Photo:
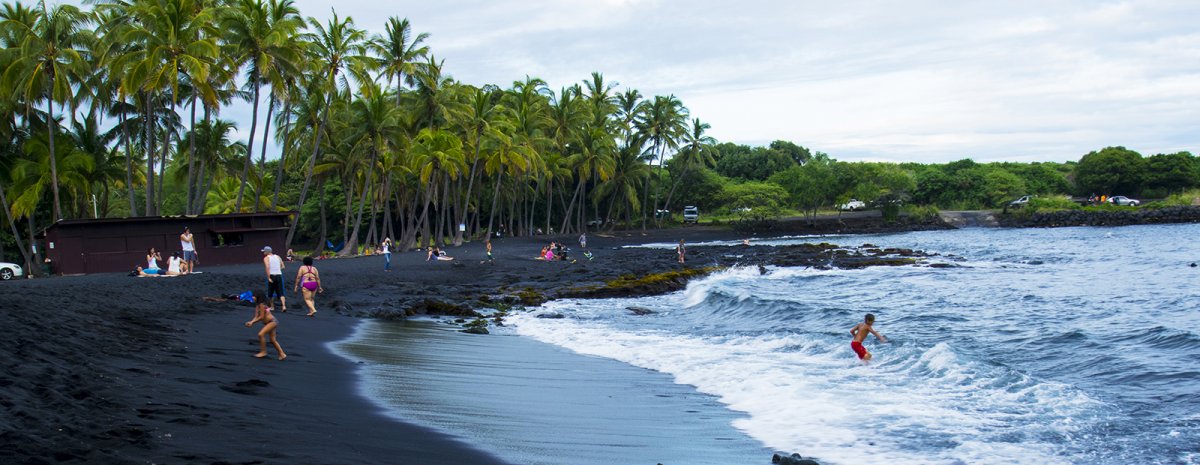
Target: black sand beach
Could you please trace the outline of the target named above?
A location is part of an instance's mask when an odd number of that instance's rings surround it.
[[[734,255],[720,248],[691,247],[687,266],[675,263],[673,250],[618,247],[645,242],[736,240],[744,236],[726,229],[696,228],[588,236],[596,260],[581,260],[575,237],[507,238],[495,241],[496,264],[486,264],[481,242],[447,250],[457,260],[426,263],[424,251],[393,254],[393,272],[384,274],[382,256],[318,261],[326,292],[318,298],[316,318],[304,318],[301,299],[292,293],[286,313],[280,313],[280,341],[290,357],[285,361],[252,358],[258,346],[254,331],[243,326],[254,310],[245,304],[204,301],[201,297],[236,293],[262,286],[262,267],[253,265],[198,269],[202,274],[173,278],[139,278],[108,274],[10,282],[0,284],[0,355],[3,361],[0,390],[0,454],[6,463],[502,463],[487,452],[446,435],[389,418],[356,393],[354,365],[330,352],[325,344],[346,338],[361,316],[402,317],[406,312],[463,309],[467,302],[528,291],[551,298],[617,278],[731,263],[768,263],[780,259],[826,263],[834,257],[824,249],[741,253]],[[571,244],[577,263],[537,261],[532,257],[552,238]],[[901,251],[859,251],[838,260],[875,260],[880,257],[903,258]],[[290,263],[286,272],[289,290],[298,263]]]

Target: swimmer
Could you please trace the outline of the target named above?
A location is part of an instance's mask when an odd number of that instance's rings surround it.
[[[875,335],[880,342],[888,342],[885,338],[875,331],[872,326],[876,317],[869,313],[865,315],[864,322],[858,324],[850,330],[853,339],[850,346],[862,361],[870,361],[873,357],[865,348],[862,343],[869,333]]]

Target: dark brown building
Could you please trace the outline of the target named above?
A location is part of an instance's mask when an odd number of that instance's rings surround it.
[[[182,252],[180,237],[185,227],[190,228],[197,253],[199,270],[206,266],[253,263],[260,262],[262,258],[261,250],[263,246],[272,246],[282,256],[288,225],[288,219],[295,212],[275,212],[192,216],[62,220],[46,229],[44,247],[55,274],[76,274],[127,271],[146,264],[146,253],[151,246],[161,253],[164,260],[159,263],[165,268],[165,260],[172,252]]]

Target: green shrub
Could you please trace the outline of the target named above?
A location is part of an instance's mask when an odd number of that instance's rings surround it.
[[[1022,208],[1030,213],[1037,212],[1048,212],[1064,210],[1078,210],[1082,208],[1081,205],[1073,201],[1067,196],[1045,196],[1041,197],[1035,197],[1031,199],[1026,206]]]
[[[921,206],[917,205],[905,205],[902,209],[905,214],[913,220],[922,221],[931,220],[937,218],[939,215],[939,210],[936,206],[930,205]]]

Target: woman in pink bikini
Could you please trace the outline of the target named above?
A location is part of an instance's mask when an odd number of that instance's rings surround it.
[[[255,314],[253,319],[245,323],[245,327],[251,327],[255,322],[263,322],[263,327],[258,333],[258,337],[260,344],[260,351],[254,355],[258,358],[263,358],[267,356],[266,345],[266,339],[269,335],[271,342],[278,354],[278,358],[282,361],[287,357],[277,340],[276,333],[278,322],[277,318],[273,316],[272,312],[264,293],[259,290],[254,290],[253,295],[255,306]]]
[[[314,300],[316,293],[323,292],[318,271],[313,265],[313,258],[310,256],[303,259],[303,265],[298,270],[295,281],[294,292],[301,288],[304,300],[310,311],[306,316],[314,316],[316,312],[315,307]]]

